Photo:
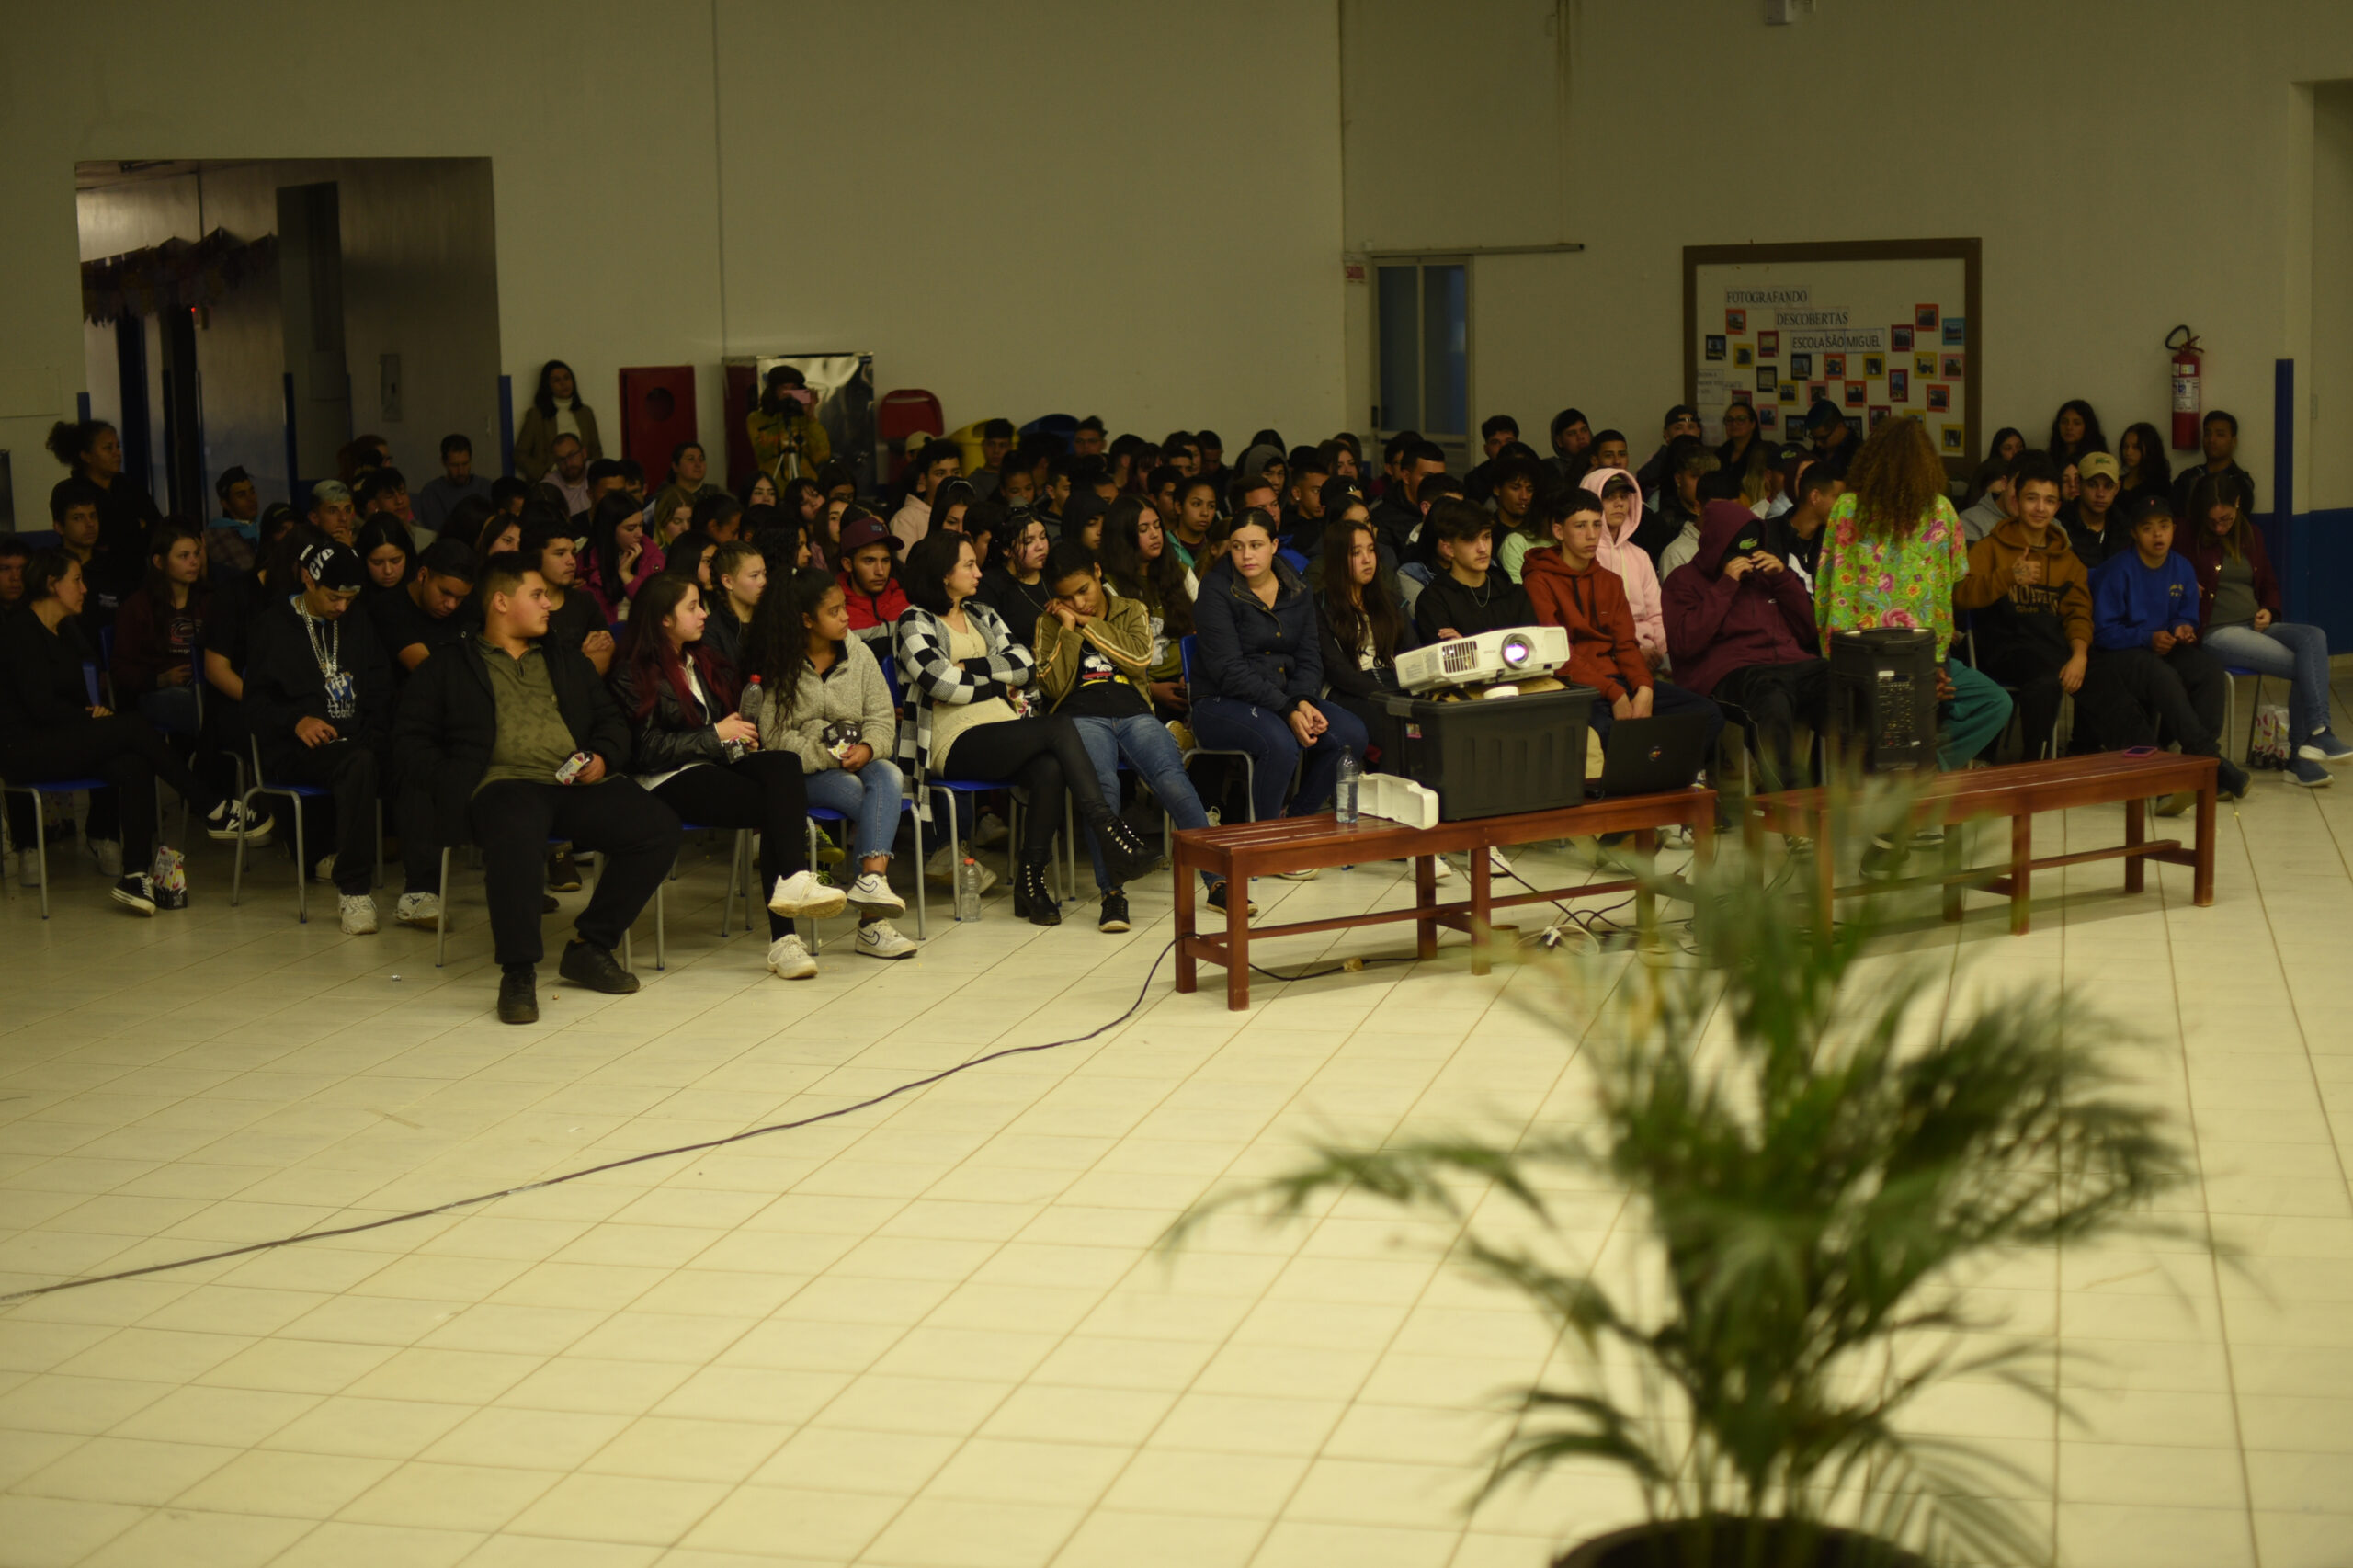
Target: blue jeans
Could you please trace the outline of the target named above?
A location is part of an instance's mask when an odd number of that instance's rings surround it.
[[[1117,719],[1076,715],[1072,720],[1096,769],[1106,803],[1118,801],[1117,765],[1122,756],[1135,768],[1179,830],[1207,827],[1207,814],[1184,771],[1181,754],[1163,722],[1146,713]],[[1112,891],[1095,835],[1090,828],[1085,832],[1098,889]],[[1204,884],[1214,881],[1204,872]]]
[[[1948,661],[1944,667],[1955,693],[1939,710],[1944,733],[1938,747],[1938,768],[1949,771],[1965,767],[2006,728],[2013,705],[2011,698],[1993,677],[1957,659]]]
[[[858,858],[890,855],[899,825],[904,790],[903,774],[895,763],[877,755],[855,774],[836,767],[805,774],[804,784],[809,805],[840,812],[855,824],[854,852]]]
[[[136,698],[137,710],[159,730],[169,734],[195,735],[199,730],[198,695],[192,683],[171,687],[162,687]]]
[[[1257,820],[1271,820],[1284,814],[1284,799],[1293,769],[1302,761],[1302,748],[1284,716],[1235,699],[1214,698],[1195,702],[1189,723],[1203,748],[1243,752],[1253,760],[1253,812]],[[1304,752],[1304,770],[1289,815],[1315,814],[1331,797],[1344,751],[1352,751],[1361,761],[1370,742],[1364,722],[1336,702],[1313,699],[1311,705],[1323,714],[1328,726]]]
[[[2315,626],[2275,621],[2259,632],[2251,624],[2209,628],[2201,639],[2206,648],[2226,665],[2287,680],[2289,684],[2290,756],[2315,733],[2329,728],[2329,653],[2325,631]]]

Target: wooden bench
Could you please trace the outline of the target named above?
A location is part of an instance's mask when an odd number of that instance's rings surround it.
[[[1632,891],[1646,919],[1651,908],[1650,886],[1635,877],[1495,897],[1487,850],[1533,842],[1631,832],[1645,857],[1654,852],[1657,829],[1677,824],[1689,827],[1701,861],[1711,855],[1717,799],[1712,790],[1693,790],[1593,802],[1558,810],[1445,823],[1425,829],[1370,816],[1343,826],[1331,815],[1271,820],[1180,832],[1175,839],[1176,991],[1193,993],[1201,960],[1226,966],[1228,1007],[1247,1008],[1252,940],[1404,921],[1415,923],[1417,958],[1435,957],[1438,926],[1465,931],[1473,940],[1472,972],[1486,973],[1493,912],[1513,906]],[[1247,879],[1314,869],[1369,864],[1401,858],[1415,860],[1415,903],[1408,907],[1252,928],[1248,919]],[[1230,891],[1223,934],[1199,934],[1195,926],[1201,872],[1226,879]],[[1470,855],[1469,898],[1440,904],[1436,896],[1435,856],[1451,853]]]
[[[2215,758],[2158,752],[2143,756],[2119,752],[1938,774],[1923,784],[1909,812],[1913,825],[1959,824],[1976,819],[2007,817],[2011,823],[2009,857],[1993,867],[1962,868],[1963,835],[1948,834],[1940,872],[1836,886],[1832,833],[1826,831],[1840,808],[1831,793],[1820,788],[1757,795],[1752,801],[1743,834],[1754,865],[1758,840],[1766,831],[1805,836],[1815,843],[1818,928],[1827,932],[1836,898],[1905,885],[1943,884],[1945,919],[1960,919],[1963,889],[1972,886],[2009,897],[2013,934],[2028,931],[2032,872],[2110,858],[2123,859],[2125,892],[2143,891],[2147,858],[2192,867],[2194,903],[2202,907],[2212,903],[2217,764]],[[2124,843],[2116,846],[2038,858],[2032,852],[2032,818],[2037,812],[2120,802],[2124,808]],[[2149,840],[2144,801],[2179,790],[2197,791],[2195,847],[2184,848],[2178,839]]]

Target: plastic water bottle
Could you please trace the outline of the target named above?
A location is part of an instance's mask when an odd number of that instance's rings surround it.
[[[1351,749],[1344,750],[1335,793],[1335,812],[1337,822],[1345,826],[1358,822],[1360,781],[1363,773]]]
[[[967,856],[958,869],[955,898],[955,917],[959,922],[978,920],[982,915],[982,881],[980,869],[972,857]]]

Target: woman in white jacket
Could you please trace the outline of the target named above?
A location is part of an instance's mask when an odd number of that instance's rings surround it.
[[[768,751],[790,751],[800,757],[809,805],[840,812],[852,825],[852,846],[861,870],[846,896],[861,915],[855,946],[858,954],[885,960],[913,957],[919,945],[892,928],[889,917],[904,913],[904,901],[890,888],[887,872],[902,812],[904,778],[894,760],[896,717],[887,681],[868,645],[849,632],[844,592],[831,572],[801,567],[765,591],[742,640],[743,674],[758,679],[767,694],[759,716],[761,744]]]
[[[1620,576],[1634,619],[1638,644],[1653,671],[1665,670],[1669,664],[1660,582],[1649,556],[1632,542],[1632,535],[1643,517],[1640,486],[1623,468],[1597,468],[1581,479],[1581,486],[1602,499],[1605,523],[1597,557],[1598,564]]]

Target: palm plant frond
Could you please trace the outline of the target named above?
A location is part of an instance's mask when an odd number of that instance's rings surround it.
[[[1165,1244],[1178,1246],[1205,1218],[1248,1202],[1274,1222],[1303,1216],[1322,1196],[1357,1193],[1439,1220],[1458,1264],[1520,1293],[1590,1358],[1615,1351],[1638,1369],[1639,1399],[1537,1384],[1520,1393],[1516,1431],[1497,1449],[1481,1501],[1505,1482],[1571,1460],[1603,1460],[1629,1472],[1662,1517],[1817,1520],[1833,1506],[1885,1539],[1987,1560],[2036,1561],[2050,1551],[2012,1505],[2024,1473],[1973,1447],[1905,1434],[1900,1418],[1923,1392],[1956,1376],[1989,1379],[2056,1403],[2057,1394],[2025,1371],[2036,1346],[1972,1343],[1991,1326],[1970,1310],[1962,1281],[1973,1261],[2075,1243],[2139,1223],[2187,1165],[2162,1115],[2136,1100],[2118,1063],[2120,1031],[2048,989],[2024,988],[1949,1017],[1949,973],[1870,956],[1870,910],[1824,937],[1805,929],[1788,895],[1722,865],[1699,877],[1694,926],[1704,967],[1633,965],[1607,976],[1563,968],[1562,1005],[1590,1074],[1596,1126],[1578,1134],[1420,1135],[1372,1149],[1319,1146],[1300,1167],[1258,1186],[1216,1195],[1172,1225]],[[1544,1198],[1566,1177],[1613,1184],[1632,1200],[1648,1242],[1628,1284],[1602,1282],[1563,1246]],[[1538,1222],[1504,1238],[1482,1234],[1477,1207],[1492,1193]],[[1902,817],[1902,800],[1870,795],[1853,814],[1862,829]]]

